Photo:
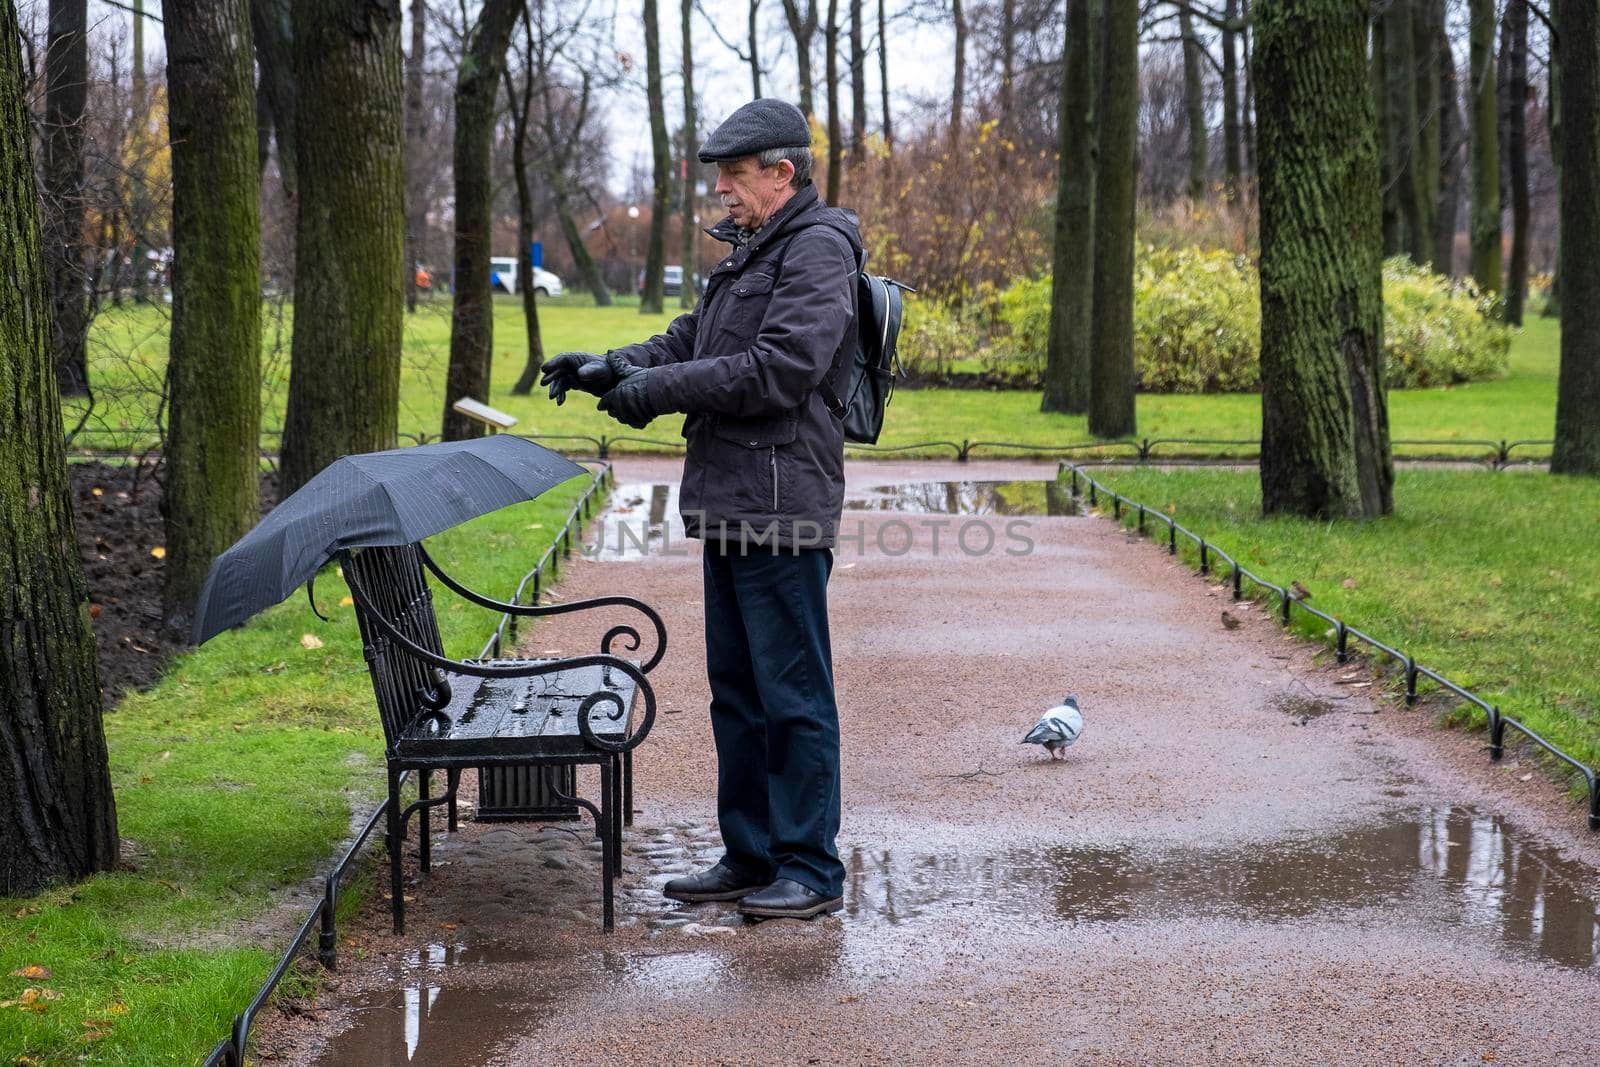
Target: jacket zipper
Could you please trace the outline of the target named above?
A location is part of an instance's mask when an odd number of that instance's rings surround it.
[[[769,448],[772,480],[772,504],[773,512],[777,513],[779,506],[778,483],[778,475],[776,459],[776,449],[774,445]]]

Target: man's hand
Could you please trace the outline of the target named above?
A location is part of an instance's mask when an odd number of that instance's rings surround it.
[[[616,375],[606,357],[586,352],[564,352],[542,364],[540,384],[549,386],[549,396],[559,404],[563,404],[568,391],[575,388],[598,397],[603,395],[616,384]]]
[[[659,412],[648,396],[648,381],[653,369],[633,366],[613,353],[607,357],[608,370],[617,378],[616,385],[601,397],[598,408],[609,413],[619,421],[632,428],[642,430]]]

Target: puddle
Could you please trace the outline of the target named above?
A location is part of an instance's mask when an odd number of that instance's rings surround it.
[[[844,505],[845,510],[887,511],[918,514],[997,515],[1014,516],[1067,516],[1080,514],[1065,485],[1053,480],[916,482],[879,486],[847,493]]]
[[[614,488],[606,508],[598,517],[583,546],[583,553],[590,558],[605,561],[622,561],[684,550],[686,539],[679,511],[679,483],[655,483],[634,482],[619,484]]]
[[[1600,882],[1589,867],[1563,858],[1554,848],[1523,841],[1504,820],[1465,808],[1427,809],[1384,825],[1326,837],[1237,850],[1177,849],[1160,851],[1063,847],[986,856],[854,852],[849,858],[846,905],[847,927],[864,921],[896,925],[957,906],[1033,921],[1048,917],[1074,923],[1215,918],[1274,923],[1368,911],[1368,918],[1401,915],[1432,927],[1490,939],[1507,948],[1568,967],[1587,969],[1600,965]]]

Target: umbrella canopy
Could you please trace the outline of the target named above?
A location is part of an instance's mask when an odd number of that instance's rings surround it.
[[[536,443],[507,434],[465,441],[434,444],[344,457],[333,462],[270,512],[265,519],[213,562],[196,606],[192,638],[198,644],[286,598],[340,550],[371,546],[396,546],[416,542],[478,516],[537,496],[570,478],[587,473],[583,467]]]

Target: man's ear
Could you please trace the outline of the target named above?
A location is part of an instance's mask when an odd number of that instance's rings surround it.
[[[795,168],[793,162],[787,159],[780,159],[773,167],[779,170],[780,174],[784,181],[784,185],[792,185],[795,173]]]

